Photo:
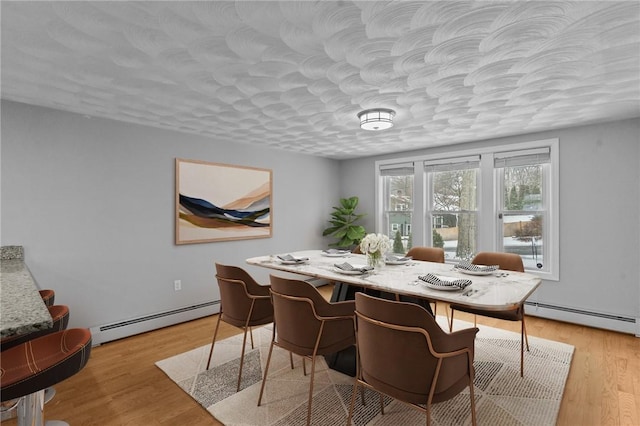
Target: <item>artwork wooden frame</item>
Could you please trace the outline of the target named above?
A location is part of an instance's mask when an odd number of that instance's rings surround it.
[[[187,244],[260,238],[268,238],[272,236],[272,170],[176,158],[175,165],[175,244]]]

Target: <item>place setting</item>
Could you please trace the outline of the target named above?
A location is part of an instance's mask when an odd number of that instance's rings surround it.
[[[473,283],[470,279],[461,279],[427,273],[429,274],[423,275],[418,277],[419,283],[430,289],[445,291],[455,291],[464,290]]]
[[[387,254],[384,259],[385,264],[388,265],[405,265],[409,264],[413,257],[409,256],[402,256],[391,254]]]
[[[482,265],[474,264],[468,261],[462,261],[455,265],[454,266],[454,270],[461,273],[469,275],[484,276],[491,275],[495,273],[499,269],[499,265]],[[506,273],[501,273],[497,276],[504,276],[509,275]]]
[[[347,262],[338,264],[334,264],[333,269],[336,272],[346,275],[361,275],[366,274],[374,270],[374,267],[368,265],[360,264],[351,264]]]
[[[306,257],[296,257],[290,254],[287,254],[283,255],[277,255],[276,257],[279,263],[285,265],[295,265],[304,264],[308,262],[310,258]]]
[[[323,250],[321,251],[321,255],[327,257],[347,257],[351,255],[351,250],[335,249],[331,248],[333,249],[329,249]]]

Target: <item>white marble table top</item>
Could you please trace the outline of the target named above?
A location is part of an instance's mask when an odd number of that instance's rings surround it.
[[[490,275],[484,276],[468,275],[454,270],[453,265],[412,260],[402,265],[385,265],[363,275],[347,275],[340,272],[334,265],[348,262],[352,265],[366,265],[366,256],[357,254],[349,254],[345,257],[328,257],[323,255],[321,250],[302,251],[255,257],[245,260],[248,264],[307,276],[321,278],[394,293],[419,297],[490,310],[503,310],[516,307],[527,299],[541,283],[541,279],[533,274],[499,270]],[[470,279],[473,283],[463,290],[448,291],[429,288],[418,278],[428,273],[459,279]],[[308,257],[309,261],[302,264],[282,264],[276,255],[290,254],[295,257]]]
[[[29,270],[22,260],[4,260],[0,260],[0,334],[2,338],[53,327],[52,318],[38,291],[37,287]]]

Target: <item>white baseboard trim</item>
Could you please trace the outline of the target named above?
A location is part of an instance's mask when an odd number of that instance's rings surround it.
[[[149,331],[216,314],[220,311],[220,301],[212,301],[199,304],[153,314],[109,324],[93,327],[90,330],[92,334],[92,345],[97,346],[110,341],[116,340]]]
[[[532,302],[526,302],[525,311],[527,315],[536,316],[566,322],[597,328],[620,332],[634,335],[640,338],[640,318],[611,315],[571,308]]]

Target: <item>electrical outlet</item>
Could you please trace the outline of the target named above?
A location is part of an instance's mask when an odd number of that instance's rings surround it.
[[[174,283],[174,291],[180,291],[182,288],[181,280],[175,280]]]

